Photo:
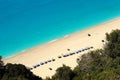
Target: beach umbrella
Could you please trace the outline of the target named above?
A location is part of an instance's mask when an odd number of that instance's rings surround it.
[[[78,50],[78,52],[81,52],[81,50]]]
[[[52,70],[52,68],[49,68],[49,70]]]
[[[48,62],[51,62],[51,60],[48,60]]]
[[[88,34],[88,36],[91,36],[91,34]]]
[[[49,62],[46,61],[43,63],[47,64]]]
[[[41,61],[40,65],[44,65],[43,61],[42,63]]]
[[[66,56],[69,56],[69,54],[66,54]]]
[[[70,51],[70,49],[66,49],[69,51]]]
[[[84,48],[84,50],[87,50],[87,48]]]
[[[34,68],[38,67],[36,66],[36,65],[32,67]]]
[[[63,55],[63,57],[67,57],[67,55]]]
[[[76,51],[77,54],[82,51],[80,50]]]
[[[87,47],[87,49],[90,49],[90,47]]]
[[[71,52],[70,55],[73,55]]]
[[[41,64],[37,64],[36,67],[39,67],[40,65]]]
[[[30,68],[30,70],[33,70],[33,68]]]
[[[33,68],[29,67],[25,67],[30,70]]]
[[[58,58],[63,58],[60,56],[58,56]]]
[[[84,49],[81,50],[84,51]]]
[[[55,59],[52,59],[52,61],[55,61]]]
[[[71,53],[74,54],[75,54],[75,52]]]
[[[77,50],[76,53],[79,53]]]
[[[105,42],[103,39],[102,42]]]
[[[93,48],[93,46],[89,47],[92,48]]]

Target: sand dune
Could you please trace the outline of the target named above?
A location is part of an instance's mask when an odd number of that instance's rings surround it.
[[[108,32],[108,33],[115,29],[120,29],[120,18],[118,18],[111,21],[101,24],[85,30],[78,32],[72,34],[68,36],[61,39],[57,40],[53,42],[38,46],[21,53],[18,54],[12,57],[5,59],[4,60],[5,63],[20,63],[25,65],[29,67],[33,67],[33,65],[37,64],[44,61],[54,58],[55,60],[54,62],[50,62],[47,64],[41,66],[32,70],[31,71],[35,74],[44,78],[47,76],[52,76],[55,72],[55,70],[59,67],[63,65],[61,64],[65,64],[73,68],[77,65],[76,60],[80,56],[88,51],[95,49],[102,48],[104,44],[102,41],[103,40],[105,40],[105,33]],[[71,56],[62,58],[60,60],[58,57],[59,55],[63,55],[67,53],[73,52],[80,49],[87,47],[89,46],[93,46],[94,48]],[[89,38],[88,33],[92,35]],[[49,68],[51,68],[54,70],[49,70]],[[70,49],[70,51],[66,50],[69,49]]]

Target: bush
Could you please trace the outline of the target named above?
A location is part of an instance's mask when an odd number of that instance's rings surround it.
[[[0,68],[0,80],[42,80],[40,77],[36,76],[28,69],[23,65],[21,64],[9,64],[11,63],[8,64],[4,66],[2,65]]]
[[[61,67],[56,70],[56,74],[52,77],[52,80],[72,80],[72,79],[74,75],[71,69],[69,69],[71,68],[65,65],[62,66],[64,67]]]
[[[56,73],[53,77],[52,80],[120,80],[120,30],[113,30],[110,34],[106,33],[106,39],[107,41],[105,45],[103,50],[101,49],[96,50],[89,52],[86,54],[82,55],[82,57],[78,58],[77,61],[78,65],[75,67],[73,71],[67,66],[64,66],[57,69]],[[70,75],[71,74],[73,75]]]

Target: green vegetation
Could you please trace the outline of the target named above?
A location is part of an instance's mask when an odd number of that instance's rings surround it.
[[[63,65],[63,67],[61,67],[56,70],[56,74],[50,79],[48,80],[120,80],[120,30],[113,30],[110,34],[106,33],[106,41],[107,39],[105,46],[104,44],[104,49],[100,49],[93,51],[88,52],[88,53],[83,55],[78,59],[77,60],[78,65],[73,69],[75,70],[71,70],[70,67]]]
[[[3,64],[3,63],[1,59],[3,58],[1,56],[0,59],[0,80],[42,80],[40,77],[36,76],[31,72],[29,72],[31,71],[24,66],[25,65],[19,64],[9,64],[11,63],[4,65]]]
[[[86,54],[83,55],[79,58],[77,60],[78,65],[72,70],[71,69],[69,66],[64,65],[56,70],[55,76],[54,74],[52,77],[52,78],[47,77],[46,80],[120,80],[120,30],[113,30],[110,34],[106,33],[106,44],[105,44],[103,49],[99,49],[94,51],[91,51]],[[36,76],[28,69],[23,65],[19,64],[10,64],[4,65],[4,64],[1,59],[3,58],[1,56],[0,58],[0,80],[42,80],[42,79]]]
[[[73,74],[74,74],[70,68],[70,67],[63,65],[63,67],[61,67],[56,70],[56,74],[52,77],[52,80],[72,80],[73,76]]]

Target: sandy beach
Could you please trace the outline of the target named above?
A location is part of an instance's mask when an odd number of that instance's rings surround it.
[[[43,45],[38,46],[23,52],[18,54],[14,56],[3,60],[6,63],[12,63],[23,64],[27,66],[28,67],[32,67],[37,64],[41,62],[47,61],[48,60],[55,59],[55,61],[50,62],[46,64],[40,66],[31,70],[33,73],[43,78],[47,77],[45,76],[50,76],[54,75],[56,69],[64,64],[71,67],[73,69],[77,64],[76,59],[82,55],[82,54],[87,53],[87,51],[93,50],[95,49],[102,48],[104,44],[102,41],[103,40],[105,40],[105,33],[110,32],[115,29],[120,29],[120,18],[118,18],[107,22],[93,27],[79,32],[74,33],[68,36],[55,41],[50,43],[47,43]],[[82,53],[72,55],[67,57],[58,58],[58,56],[61,56],[68,53],[77,51],[78,50],[88,47],[90,46],[92,46],[95,48],[86,51],[80,52]],[[91,36],[88,36],[88,34],[91,34]],[[52,68],[52,70],[49,70],[49,68]]]

